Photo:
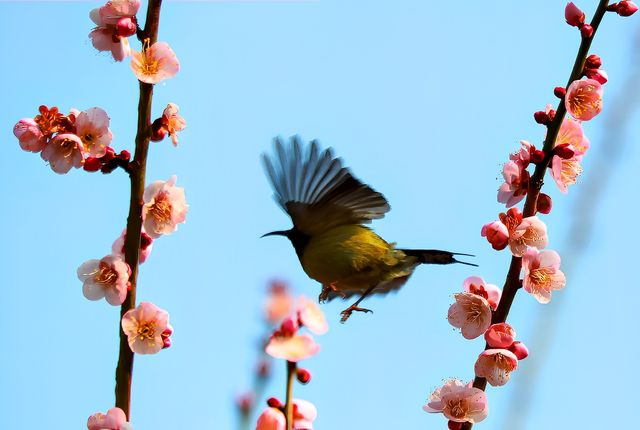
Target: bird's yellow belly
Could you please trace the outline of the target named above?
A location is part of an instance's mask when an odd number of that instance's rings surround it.
[[[362,289],[396,277],[409,275],[411,269],[405,264],[406,255],[382,239],[369,228],[359,225],[347,225],[337,227],[318,235],[313,236],[305,248],[301,261],[304,270],[309,276],[325,285],[332,284],[339,289]]]

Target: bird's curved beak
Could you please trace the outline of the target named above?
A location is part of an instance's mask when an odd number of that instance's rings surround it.
[[[275,231],[267,233],[261,236],[261,238],[263,238],[269,236],[283,236],[288,237],[289,230],[286,231]]]

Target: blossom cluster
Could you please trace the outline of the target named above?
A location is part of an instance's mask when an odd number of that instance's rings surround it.
[[[541,184],[540,171],[548,171],[561,192],[566,194],[583,170],[580,162],[591,145],[582,128],[582,123],[591,120],[602,111],[603,86],[609,79],[602,67],[602,60],[596,54],[583,57],[581,74],[565,87],[556,87],[553,94],[560,99],[559,114],[548,105],[544,111],[535,112],[534,118],[537,123],[547,126],[544,148],[539,150],[533,143],[522,140],[518,151],[510,155],[502,170],[504,182],[498,189],[497,200],[509,209],[495,220],[484,225],[480,232],[495,250],[509,249],[513,257],[512,264],[517,264],[520,269],[515,278],[510,272],[507,282],[510,296],[501,310],[501,290],[477,276],[468,277],[463,284],[463,292],[454,295],[455,300],[448,312],[448,322],[460,330],[465,339],[474,339],[484,335],[486,347],[476,360],[474,368],[476,381],[481,377],[493,386],[505,385],[520,361],[529,355],[527,347],[516,339],[515,331],[505,320],[514,293],[520,286],[540,303],[549,303],[553,291],[564,288],[567,279],[560,269],[561,258],[557,252],[545,249],[549,242],[546,225],[536,214],[549,214],[552,207],[551,196],[540,192]],[[487,399],[483,390],[474,387],[474,380],[468,384],[453,379],[434,391],[423,409],[428,412],[443,413],[449,421],[449,429],[460,429],[464,422],[475,423],[485,419],[488,413]],[[578,28],[583,39],[590,39],[596,30],[585,22],[587,15],[572,3],[568,3],[565,9],[565,18],[568,24]],[[621,1],[607,6],[606,11],[629,17],[639,9],[632,1]],[[522,201],[529,196],[524,215],[515,205]],[[539,167],[533,175],[528,170],[531,165]],[[563,118],[565,110],[571,117]]]
[[[311,378],[310,372],[303,368],[298,367],[297,363],[318,353],[321,348],[308,333],[299,334],[299,330],[305,327],[314,334],[321,335],[328,331],[328,326],[325,316],[316,303],[302,295],[294,308],[293,300],[286,290],[282,288],[276,288],[268,299],[266,310],[267,320],[274,321],[278,318],[282,318],[281,323],[273,332],[265,347],[265,351],[269,356],[286,360],[289,364],[288,370],[295,373],[287,377],[295,377],[301,384],[307,384]],[[285,406],[280,401],[271,397],[267,402],[268,406],[260,415],[257,422],[256,430],[286,430]],[[315,406],[310,402],[299,399],[286,399],[292,403],[293,413],[293,429],[313,429],[312,423],[318,415]]]

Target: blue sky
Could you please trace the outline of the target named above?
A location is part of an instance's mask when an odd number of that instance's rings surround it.
[[[295,395],[314,402],[319,410],[317,429],[446,428],[443,419],[420,410],[430,392],[450,376],[470,380],[482,340],[466,341],[446,322],[447,309],[466,276],[476,275],[501,286],[510,255],[493,252],[478,232],[503,209],[495,200],[502,164],[523,138],[539,145],[545,130],[533,122],[532,113],[553,102],[553,87],[565,84],[579,44],[578,32],[564,23],[562,1],[448,3],[320,0],[313,2],[165,2],[158,39],[169,42],[181,61],[181,72],[155,89],[154,116],[170,102],[177,103],[188,123],[177,150],[167,141],[151,146],[148,181],[177,175],[191,208],[186,221],[175,234],[157,241],[149,261],[142,266],[137,298],[169,310],[175,332],[171,349],[135,359],[132,416],[134,429],[231,429],[235,427],[234,395],[250,386],[258,339],[262,333],[261,308],[269,278],[287,278],[297,293],[316,297],[321,287],[305,276],[288,241],[281,238],[258,239],[264,232],[290,227],[289,219],[275,204],[258,158],[276,136],[299,135],[333,147],[357,176],[387,196],[393,211],[372,225],[379,234],[403,247],[439,248],[476,254],[477,269],[465,266],[421,267],[398,294],[366,301],[375,313],[353,316],[345,326],[337,323],[345,302],[324,305],[331,331],[320,339],[322,352],[303,364],[314,374],[310,385],[295,387]],[[21,151],[11,131],[16,120],[35,115],[39,104],[84,109],[99,105],[110,114],[115,148],[132,150],[139,87],[127,63],[120,64],[94,51],[87,37],[92,25],[87,13],[99,2],[0,2],[4,34],[0,46],[6,60],[2,72],[3,111],[0,116],[5,200],[0,220],[5,229],[0,271],[3,275],[3,383],[0,388],[0,414],[7,429],[82,429],[89,414],[112,407],[119,309],[84,299],[74,271],[85,260],[105,256],[126,222],[129,181],[121,171],[107,176],[76,171],[59,177],[36,155]],[[636,54],[640,32],[637,17],[626,19],[606,15],[591,51],[600,54],[611,81],[605,87],[605,112],[584,127],[592,144],[580,182],[562,197],[549,177],[544,189],[554,198],[554,210],[546,217],[551,245],[568,263],[568,286],[546,307],[520,292],[509,319],[532,352],[506,387],[489,389],[490,417],[478,428],[547,428],[628,426],[628,410],[634,410],[638,366],[635,252],[638,175],[637,103],[627,81],[640,62]],[[284,396],[284,364],[280,365],[268,390],[269,395]],[[523,392],[532,394],[525,406],[510,400]],[[599,198],[589,198],[597,184],[607,184]],[[592,221],[592,229],[571,227],[584,219]],[[579,3],[591,16],[596,1]],[[586,245],[574,246],[586,234]]]

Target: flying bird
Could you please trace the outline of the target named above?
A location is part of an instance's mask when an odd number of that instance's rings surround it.
[[[274,144],[274,156],[262,155],[262,160],[268,177],[274,190],[274,199],[291,218],[293,225],[292,229],[267,233],[262,237],[276,235],[285,236],[291,241],[305,273],[323,285],[319,298],[320,303],[338,297],[346,299],[355,295],[360,295],[356,301],[341,313],[341,322],[345,322],[354,311],[372,312],[358,305],[370,294],[384,294],[402,287],[419,264],[445,264],[458,263],[476,266],[475,264],[457,260],[455,256],[473,256],[439,250],[395,248],[395,244],[387,242],[364,224],[383,217],[391,208],[382,194],[355,178],[330,149],[321,150],[316,140],[305,145],[295,136],[287,144],[277,137]]]

